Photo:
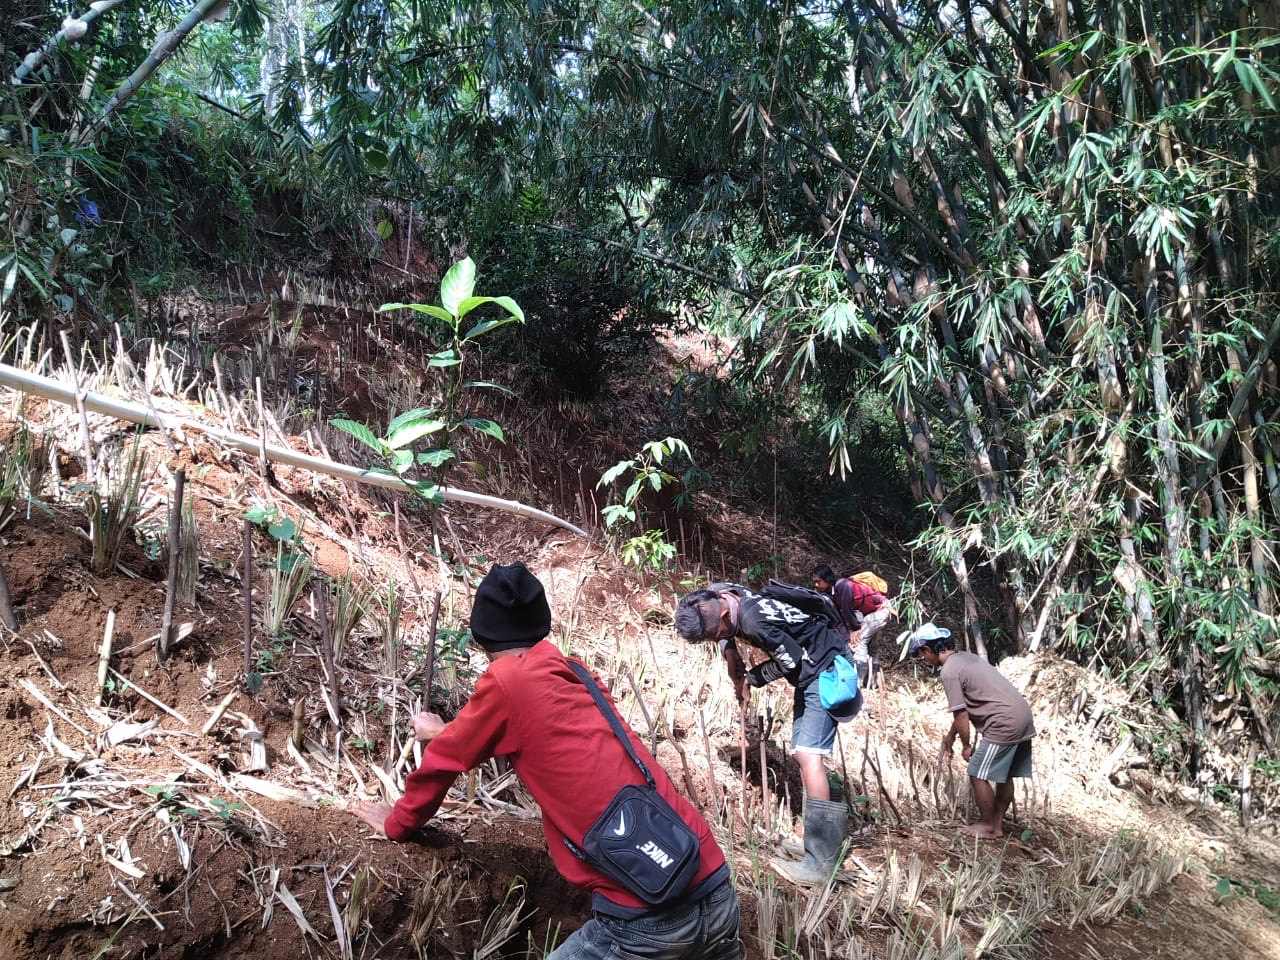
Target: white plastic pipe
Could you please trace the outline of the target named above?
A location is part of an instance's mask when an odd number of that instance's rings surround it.
[[[137,424],[160,429],[175,426],[204,433],[213,440],[255,455],[264,450],[268,460],[293,466],[342,479],[404,491],[408,489],[402,481],[395,477],[300,453],[291,449],[268,445],[264,448],[260,441],[192,420],[177,417],[164,422],[147,407],[85,391],[83,398],[87,410]],[[547,522],[589,539],[586,531],[552,514],[517,502],[454,488],[440,487],[443,497],[448,500],[488,507]],[[71,406],[77,403],[74,389],[49,378],[30,373],[5,364],[0,364],[0,384],[22,393],[34,395]]]

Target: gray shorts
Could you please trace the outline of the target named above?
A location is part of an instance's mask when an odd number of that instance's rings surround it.
[[[1032,752],[1030,740],[1014,744],[1000,744],[983,739],[976,747],[968,765],[968,773],[971,777],[997,783],[1006,783],[1011,777],[1032,778]]]

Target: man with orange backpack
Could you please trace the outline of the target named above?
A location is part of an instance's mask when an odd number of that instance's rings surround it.
[[[895,614],[886,594],[888,583],[870,571],[839,579],[828,564],[817,564],[811,572],[815,589],[821,593],[831,595],[849,633],[849,643],[861,678],[865,679],[869,666],[868,640]]]

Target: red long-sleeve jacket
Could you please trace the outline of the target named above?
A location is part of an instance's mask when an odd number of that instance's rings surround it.
[[[473,695],[463,709],[425,749],[421,765],[408,777],[406,792],[386,820],[384,831],[391,840],[403,840],[433,817],[457,776],[494,756],[505,756],[542,809],[544,832],[553,863],[568,882],[593,891],[593,909],[624,916],[647,909],[641,901],[573,855],[563,841],[567,837],[576,845],[623,785],[645,782],[585,687],[555,644],[543,639],[522,655],[497,658],[477,681]],[[701,814],[675,788],[664,771],[633,731],[629,731],[631,744],[656,780],[658,790],[701,840],[701,863],[689,891],[709,890],[727,875],[725,858]]]

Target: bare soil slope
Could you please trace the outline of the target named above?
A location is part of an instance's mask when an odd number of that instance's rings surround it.
[[[16,960],[82,957],[348,957],[540,956],[586,918],[589,904],[551,869],[534,804],[499,762],[468,776],[418,842],[400,847],[370,837],[344,809],[352,799],[390,793],[414,759],[404,751],[406,722],[432,673],[432,706],[456,711],[477,668],[460,645],[471,586],[490,560],[524,559],[549,588],[558,640],[610,677],[634,727],[653,737],[659,759],[712,820],[737,870],[747,955],[1146,957],[1280,956],[1280,930],[1262,902],[1280,886],[1272,825],[1243,837],[1223,818],[1150,777],[1120,790],[1107,766],[1120,731],[1073,706],[1081,689],[1119,718],[1126,695],[1057,660],[1009,665],[1038,712],[1037,781],[1018,797],[1017,824],[1006,843],[976,846],[958,836],[969,796],[960,765],[937,762],[944,711],[939,687],[907,665],[891,666],[864,714],[842,730],[840,759],[855,809],[853,847],[831,890],[803,896],[776,885],[763,865],[798,804],[798,781],[781,747],[789,738],[787,691],[762,694],[743,728],[709,652],[677,645],[667,615],[682,575],[650,582],[621,567],[603,545],[527,520],[455,506],[436,519],[407,501],[278,467],[267,484],[250,457],[216,448],[195,431],[150,436],[140,529],[111,573],[91,574],[77,486],[83,472],[74,411],[34,401],[23,412],[60,471],[42,509],[21,510],[3,531],[2,564],[21,624],[4,635],[0,693],[0,956]],[[633,443],[580,411],[510,407],[498,412],[521,442],[476,446],[477,486],[593,521],[589,481]],[[395,581],[402,606],[395,649],[388,651],[376,602],[336,656],[330,677],[313,593],[295,600],[275,637],[261,626],[280,540],[254,524],[251,666],[261,685],[244,687],[243,513],[255,505],[291,519],[333,611],[346,574],[386,592]],[[145,531],[164,528],[172,469],[184,466],[199,532],[200,578],[195,602],[177,610],[183,637],[163,664],[155,653],[166,588],[162,554]],[[341,335],[303,324],[292,374],[330,385],[348,414],[384,420],[385,393],[400,369],[333,355]],[[703,502],[699,519],[701,561],[731,574],[773,551],[801,570],[814,555],[801,536],[773,530],[735,506]],[[262,312],[236,316],[221,333],[224,363],[262,343]],[[183,405],[157,388],[162,406],[213,420],[233,413]],[[326,434],[318,428],[288,441],[318,454]],[[120,427],[94,419],[98,441]],[[629,387],[614,409],[641,404]],[[434,622],[439,654],[425,656]],[[99,663],[111,621],[104,683]]]

